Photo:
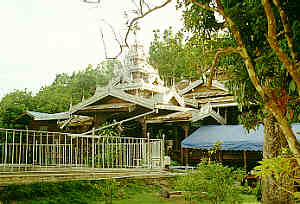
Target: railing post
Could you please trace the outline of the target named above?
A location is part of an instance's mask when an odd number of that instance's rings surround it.
[[[73,140],[72,136],[69,135],[70,139],[70,148],[69,149],[70,155],[69,160],[70,158],[69,163],[72,168],[73,164],[72,166],[73,163],[72,158],[73,160],[72,153],[73,155],[72,147],[73,143],[72,145],[72,140]]]
[[[19,145],[20,143],[19,152],[19,168],[20,170],[22,155],[22,131],[20,131],[20,141]]]
[[[12,159],[11,163],[13,166],[14,162],[14,157],[15,143],[15,130],[13,130],[13,135],[12,148]]]
[[[45,156],[45,162],[46,168],[48,166],[49,154],[49,140],[48,142],[49,138],[49,133],[48,131],[46,137],[46,141]]]
[[[64,137],[65,135],[64,140],[64,150],[63,148],[64,152],[63,150],[64,158],[63,156],[64,159],[63,160],[65,168],[67,165],[67,137],[65,133]]]
[[[8,152],[8,140],[7,142],[8,138],[8,130],[6,130],[6,134],[5,138],[6,136],[5,143],[5,152],[4,165],[4,169],[5,167],[7,162]]]
[[[92,135],[92,168],[94,168],[94,155],[95,151],[94,142],[95,132],[95,128],[93,128]]]
[[[42,142],[42,138],[43,134],[42,136],[43,132],[40,132],[40,136],[39,149],[39,165],[42,166],[42,161],[43,163],[42,156],[42,146],[43,148]]]
[[[147,136],[148,146],[148,168],[151,168],[151,161],[152,163],[151,158],[150,141],[150,134],[151,133],[147,132]]]
[[[160,161],[161,159],[161,168],[164,168],[164,162],[165,164],[164,159],[164,153],[165,153],[164,149],[165,135],[164,133],[162,136],[163,137],[161,143],[161,156]]]
[[[25,160],[26,166],[27,168],[28,156],[28,150],[29,140],[28,142],[29,138],[29,132],[27,128],[26,133],[26,149]]]

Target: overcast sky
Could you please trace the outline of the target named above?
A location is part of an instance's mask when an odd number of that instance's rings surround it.
[[[121,12],[129,8],[131,0],[106,0],[102,1],[102,5],[97,7],[82,3],[82,0],[9,0],[0,2],[0,98],[15,89],[27,89],[36,93],[42,86],[50,84],[54,79],[56,74],[64,72],[71,73],[76,70],[84,69],[89,64],[95,65],[105,59],[103,47],[99,32],[100,28],[104,29],[104,36],[107,42],[106,45],[109,49],[109,55],[112,56],[118,51],[116,45],[112,40],[109,28],[102,23],[101,19],[104,19],[116,28],[122,35],[125,31],[125,20]],[[141,21],[141,30],[138,36],[140,40],[147,48],[153,38],[153,30],[158,29],[162,30],[171,26],[177,30],[180,26],[180,14],[176,11],[174,3],[162,9],[151,14]]]

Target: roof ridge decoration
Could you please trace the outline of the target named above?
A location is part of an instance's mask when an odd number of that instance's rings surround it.
[[[99,100],[109,95],[108,91],[108,87],[107,89],[103,89],[96,91],[94,95],[91,97],[79,103],[72,107],[72,108],[69,113],[72,114],[77,111],[93,103],[94,103]]]
[[[79,110],[96,102],[108,96],[111,96],[119,98],[129,102],[136,103],[136,104],[147,108],[152,109],[154,108],[154,100],[149,99],[133,95],[127,93],[122,90],[115,88],[116,87],[107,86],[105,90],[96,92],[92,97],[74,106],[70,112],[70,114],[72,114]]]
[[[212,80],[212,86],[214,86],[218,88],[223,90],[224,91],[229,91],[228,88],[226,88],[224,84],[217,80]]]
[[[201,79],[194,81],[188,86],[183,89],[179,92],[179,96],[180,94],[181,96],[187,93],[198,86],[205,83],[202,79]],[[212,82],[212,86],[213,86],[227,92],[229,91],[225,86],[225,85],[217,80],[213,80]]]
[[[164,93],[163,96],[163,101],[164,103],[168,103],[172,98],[176,98],[175,99],[178,103],[180,106],[184,107],[185,105],[185,103],[184,98],[179,95],[176,90],[172,88],[168,93]]]
[[[189,85],[183,89],[179,92],[179,96],[180,94],[181,96],[185,94],[196,87],[204,83],[205,82],[201,79],[194,81],[189,84],[191,85]]]
[[[197,111],[193,112],[192,118],[192,122],[197,122],[195,121],[201,120],[205,118],[210,116],[214,118],[216,120],[221,124],[223,125],[226,124],[226,120],[218,113],[212,109],[212,105],[208,102],[208,103],[201,107],[200,111]]]

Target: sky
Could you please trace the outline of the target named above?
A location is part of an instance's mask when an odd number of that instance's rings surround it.
[[[103,30],[109,57],[115,56],[118,51],[116,42],[112,39],[112,33],[109,27],[102,21],[104,20],[112,25],[117,33],[123,36],[126,30],[125,24],[126,20],[123,15],[123,11],[133,8],[130,0],[102,0],[99,6],[84,3],[80,0],[9,0],[0,2],[0,99],[6,94],[17,89],[23,90],[26,89],[35,93],[43,86],[51,84],[55,78],[56,74],[65,72],[70,74],[75,71],[84,69],[89,64],[95,65],[105,59],[103,44],[100,35],[100,29]],[[147,50],[153,37],[153,29],[165,30],[171,26],[177,31],[181,26],[180,13],[175,10],[175,0],[174,2],[159,10],[154,12],[140,21],[140,30],[138,36],[139,41],[144,45]]]

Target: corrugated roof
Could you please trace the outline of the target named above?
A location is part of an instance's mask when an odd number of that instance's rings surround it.
[[[248,133],[241,125],[211,125],[209,126],[203,126],[198,129],[188,137],[184,139],[181,143],[182,148],[207,149],[211,149],[215,143],[219,141],[223,142],[222,146],[222,150],[247,150],[262,151],[263,147],[264,139],[264,128],[261,124],[256,130],[252,130]],[[300,139],[300,135],[297,135],[297,132],[300,132],[300,123],[292,123],[292,128],[298,139]]]
[[[69,118],[69,113],[67,112],[55,113],[53,114],[45,113],[30,111],[28,111],[23,114],[23,115],[18,118],[20,118],[25,115],[29,115],[31,117],[35,120],[58,120],[65,119]]]

